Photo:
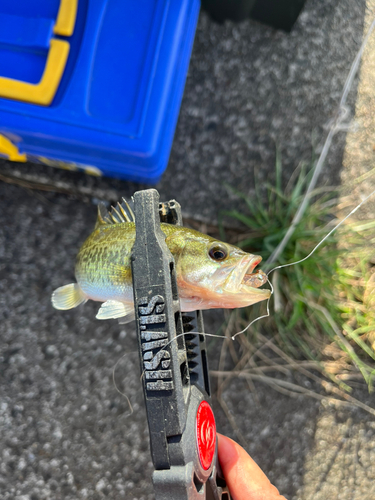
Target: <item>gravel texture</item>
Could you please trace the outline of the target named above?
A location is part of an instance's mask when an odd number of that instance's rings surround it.
[[[1,183],[0,188],[2,207],[0,218],[0,311],[1,319],[0,446],[0,498],[6,500],[119,499],[124,498],[153,499],[151,481],[152,465],[150,460],[148,434],[139,377],[139,367],[132,325],[119,326],[115,320],[102,322],[95,320],[97,305],[91,302],[70,311],[55,311],[50,304],[51,293],[56,287],[73,281],[73,262],[78,247],[91,230],[95,219],[93,208],[66,196],[49,194],[43,196]],[[287,498],[372,499],[375,470],[373,464],[375,445],[375,422],[361,410],[334,411],[329,405],[305,398],[292,399],[257,384],[258,404],[243,381],[233,380],[222,395],[247,443],[246,448]],[[232,429],[216,401],[214,407],[220,431],[235,437]],[[206,329],[214,333],[222,322],[222,314],[210,311],[206,316]],[[210,365],[217,369],[219,341],[210,341]],[[130,417],[128,403],[122,392],[129,396],[134,412]],[[354,485],[358,485],[358,497],[353,496]],[[361,399],[371,401],[364,391]],[[114,369],[117,390],[113,382]]]
[[[56,312],[49,302],[54,288],[73,281],[74,258],[80,245],[92,229],[95,219],[93,197],[114,200],[144,186],[108,179],[100,179],[33,165],[16,165],[0,162],[0,174],[20,172],[27,178],[82,192],[83,197],[34,191],[0,182],[0,455],[0,498],[5,500],[152,499],[151,461],[134,335],[131,325],[119,326],[116,321],[98,322],[95,317],[97,307],[93,302],[68,312]],[[274,173],[276,143],[282,152],[286,178],[302,160],[310,159],[313,141],[318,151],[338,103],[343,84],[362,38],[366,4],[365,0],[309,0],[291,35],[285,34],[253,22],[214,24],[204,12],[200,18],[186,88],[168,170],[157,187],[163,199],[177,198],[186,215],[213,222],[219,209],[237,206],[239,201],[224,187],[225,182],[248,194],[254,191],[254,173],[258,176],[257,187]],[[373,500],[375,496],[375,419],[360,409],[335,409],[327,403],[301,397],[294,399],[256,383],[259,405],[243,381],[234,379],[222,394],[253,456],[288,500]],[[342,168],[346,133],[338,133],[321,179],[322,183],[337,184],[341,177],[353,181],[353,167],[346,178]],[[216,400],[214,404],[219,430],[235,438],[235,434]],[[206,330],[215,332],[222,322],[221,312],[206,313]],[[211,342],[210,367],[217,368],[219,342]],[[359,388],[355,396],[374,406],[374,397]],[[371,165],[370,147],[361,173],[368,171]],[[129,397],[135,413],[129,416],[129,404],[121,391]],[[355,88],[348,101],[352,106],[356,97]],[[114,367],[118,391],[113,383]],[[366,92],[371,87],[367,79]]]

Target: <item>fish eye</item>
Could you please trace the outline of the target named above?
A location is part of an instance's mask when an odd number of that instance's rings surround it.
[[[209,251],[209,255],[213,260],[217,261],[221,261],[225,260],[228,255],[228,251],[224,244],[215,243],[210,249]]]

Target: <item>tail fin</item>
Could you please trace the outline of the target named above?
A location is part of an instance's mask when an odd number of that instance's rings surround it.
[[[54,308],[61,310],[67,310],[76,307],[87,300],[87,298],[80,288],[78,284],[72,283],[59,288],[54,291],[52,295],[52,304]]]

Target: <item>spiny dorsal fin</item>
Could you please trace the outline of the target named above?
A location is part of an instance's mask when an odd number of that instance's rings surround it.
[[[119,202],[117,205],[120,212],[125,220],[125,222],[135,222],[135,217],[132,209],[128,203],[123,197],[122,200],[123,200],[121,204]],[[118,213],[117,210],[116,213]]]
[[[135,218],[132,209],[124,198],[122,198],[123,201],[120,205],[119,201],[117,204],[117,208],[112,206],[110,211],[108,211],[103,202],[99,203],[98,208],[98,214],[95,229],[102,225],[115,224],[127,222],[134,222]]]
[[[132,210],[127,201],[122,197],[122,203],[117,202],[117,207],[111,206],[111,210],[108,214],[112,224],[115,223],[134,222],[135,218]]]

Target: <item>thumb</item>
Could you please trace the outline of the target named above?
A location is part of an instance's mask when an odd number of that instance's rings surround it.
[[[230,439],[222,435],[218,434],[218,456],[222,471],[233,500],[286,500],[270,482],[268,478],[242,447]]]

